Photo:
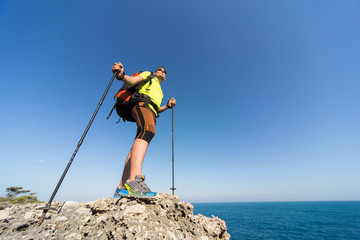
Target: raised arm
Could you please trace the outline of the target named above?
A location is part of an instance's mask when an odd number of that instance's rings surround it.
[[[130,86],[131,86],[135,85],[139,83],[144,79],[140,76],[133,77],[131,76],[125,75],[125,73],[123,65],[119,62],[113,65],[112,70],[113,73],[116,73],[116,78],[123,81],[126,84]]]

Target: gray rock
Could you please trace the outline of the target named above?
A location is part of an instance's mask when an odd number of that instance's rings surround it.
[[[152,200],[130,199],[126,198],[120,199],[107,198],[85,203],[80,203],[69,201],[63,205],[59,202],[53,202],[52,206],[58,210],[48,212],[42,225],[38,227],[38,222],[41,215],[42,211],[36,209],[40,204],[15,205],[11,205],[7,208],[0,211],[0,239],[67,239],[71,240],[82,239],[152,239],[192,239],[196,240],[201,239],[229,239],[230,235],[227,232],[226,225],[224,221],[216,217],[208,218],[202,215],[194,215],[192,204],[185,202],[181,202],[179,197],[164,193],[165,194],[159,194],[157,198]]]
[[[64,205],[62,207],[60,211],[60,213],[61,213],[65,216],[69,216],[73,215],[76,210],[81,207],[81,204],[77,202],[71,201],[66,201]]]

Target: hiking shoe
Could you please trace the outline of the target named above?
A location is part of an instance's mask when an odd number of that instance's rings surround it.
[[[120,198],[125,196],[129,196],[130,195],[128,191],[124,185],[123,187],[119,189],[118,187],[117,187],[115,192],[113,198]],[[136,180],[144,182],[145,178],[145,176],[143,175],[136,175],[135,178]],[[151,191],[148,187],[149,192],[151,192]]]
[[[148,187],[144,181],[145,179],[144,175],[136,175],[134,180],[128,181],[124,184],[125,189],[128,191],[128,196],[141,197],[154,197],[158,194],[156,192],[152,192],[149,187]]]
[[[120,189],[118,188],[116,188],[115,194],[114,192],[113,198],[120,198],[124,196],[128,196],[129,194],[125,187],[124,186]]]

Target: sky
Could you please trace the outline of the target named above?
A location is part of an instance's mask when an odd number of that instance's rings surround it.
[[[167,79],[162,84],[164,95],[163,105],[173,96],[178,103],[174,109],[174,127],[175,193],[182,201],[199,202],[327,201],[344,200],[360,200],[360,108],[360,2],[355,0],[227,0],[223,1],[203,0],[171,1],[167,0],[107,1],[77,1],[65,0],[60,2],[41,0],[26,1],[12,0],[0,0],[0,137],[0,196],[5,196],[7,187],[19,186],[37,193],[39,200],[48,201],[102,96],[112,76],[111,69],[114,62],[123,62],[127,74],[148,70],[153,71],[159,64],[167,68]],[[121,177],[124,163],[136,132],[135,124],[127,122],[116,123],[119,119],[114,112],[108,121],[106,118],[114,103],[113,96],[122,85],[121,81],[114,81],[54,200],[86,202],[112,196]],[[156,135],[150,145],[143,166],[146,182],[153,191],[171,193],[172,181],[172,112],[166,110],[157,120]]]

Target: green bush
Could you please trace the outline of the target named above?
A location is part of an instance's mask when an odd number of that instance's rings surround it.
[[[0,202],[10,202],[11,198],[7,197],[0,197]]]

